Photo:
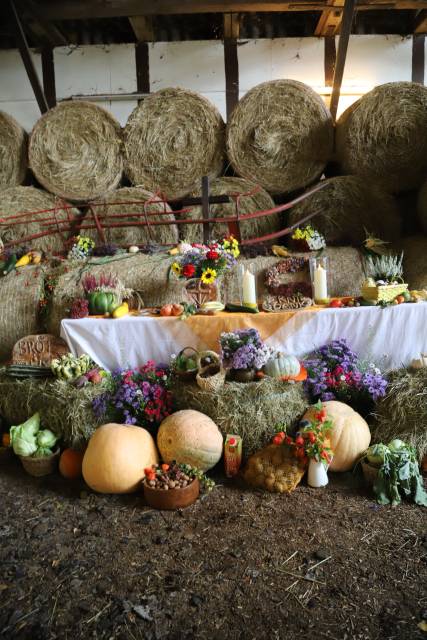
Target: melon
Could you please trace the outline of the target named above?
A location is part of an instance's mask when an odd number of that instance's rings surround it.
[[[144,469],[158,463],[158,454],[155,443],[151,435],[142,427],[109,423],[98,428],[90,439],[83,459],[82,472],[85,481],[91,489],[98,492],[115,494],[132,493],[139,488],[144,477]]]
[[[332,420],[332,430],[330,436],[330,445],[333,452],[333,458],[329,468],[332,471],[337,471],[341,472],[351,470],[356,463],[369,446],[371,439],[371,434],[367,423],[362,416],[355,411],[347,404],[337,401],[327,401],[321,404],[326,409],[327,419]],[[314,413],[318,411],[315,407],[310,407],[303,417],[303,420],[310,420],[314,417]]]
[[[205,471],[215,466],[221,458],[223,447],[223,437],[217,426],[212,419],[200,412],[193,410],[181,410],[167,417],[160,425],[157,437],[157,443],[162,459],[167,463],[174,461],[187,464]]]

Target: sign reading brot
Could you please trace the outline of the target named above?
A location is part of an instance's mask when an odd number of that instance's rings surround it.
[[[47,334],[40,334],[38,335],[29,335],[19,340],[15,345],[12,352],[12,364],[23,364],[50,367],[52,360],[70,351],[64,340],[53,335]]]

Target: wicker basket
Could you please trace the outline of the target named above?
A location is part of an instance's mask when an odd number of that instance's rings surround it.
[[[362,286],[362,297],[367,300],[375,300],[379,302],[389,302],[393,301],[396,297],[404,293],[408,288],[407,284],[401,283],[403,284],[391,285],[367,286]]]
[[[203,351],[199,353],[197,358],[198,372],[196,376],[196,381],[199,387],[205,391],[214,392],[219,391],[224,384],[226,374],[224,369],[222,368],[219,355],[215,352],[211,351]],[[205,366],[202,366],[202,360],[207,357],[209,357],[214,361]]]
[[[41,457],[23,456],[19,456],[25,470],[31,475],[35,477],[41,477],[53,473],[57,466],[60,455],[60,451],[59,448],[49,456]]]
[[[195,379],[198,371],[197,365],[196,368],[189,370],[182,370],[175,368],[174,371],[175,373],[181,380],[190,382]],[[190,354],[195,356],[196,363],[197,363],[199,354],[197,350],[192,347],[186,347],[180,351],[178,355],[178,359],[181,356],[189,356],[188,352],[193,352]]]
[[[365,481],[367,485],[372,487],[377,479],[379,468],[372,465],[366,462],[362,461],[361,464],[364,477]]]
[[[272,492],[289,494],[296,488],[301,481],[306,471],[307,465],[303,463],[298,459],[294,457],[291,448],[285,445],[277,445],[271,444],[249,458],[246,468],[243,475],[245,481],[251,486],[265,489]],[[266,468],[274,469],[274,479],[269,480],[269,476],[264,474]],[[264,468],[264,473],[259,470]]]

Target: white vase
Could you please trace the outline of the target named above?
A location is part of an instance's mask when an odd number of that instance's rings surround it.
[[[309,464],[308,471],[308,476],[307,481],[309,486],[316,488],[322,487],[328,484],[328,479],[327,470],[323,462],[318,461],[311,457]]]

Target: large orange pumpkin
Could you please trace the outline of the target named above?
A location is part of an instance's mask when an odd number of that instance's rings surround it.
[[[179,463],[185,463],[205,471],[213,467],[221,458],[223,447],[223,437],[214,421],[204,414],[194,410],[181,410],[169,416],[161,423],[157,437],[157,444],[163,460],[169,462],[175,460]]]
[[[368,424],[363,418],[348,405],[344,403],[336,401],[327,401],[322,404],[325,409],[327,414],[327,418],[331,420],[333,425],[330,437],[331,447],[334,453],[332,461],[329,468],[332,471],[347,471],[351,470],[364,451],[369,447],[371,436]],[[302,419],[312,419],[317,409],[310,407]]]
[[[138,489],[144,477],[144,468],[158,463],[158,456],[155,443],[151,435],[144,429],[140,427],[110,423],[102,426],[97,429],[91,438],[84,456],[82,470],[84,479],[90,488],[101,493],[131,493]]]

